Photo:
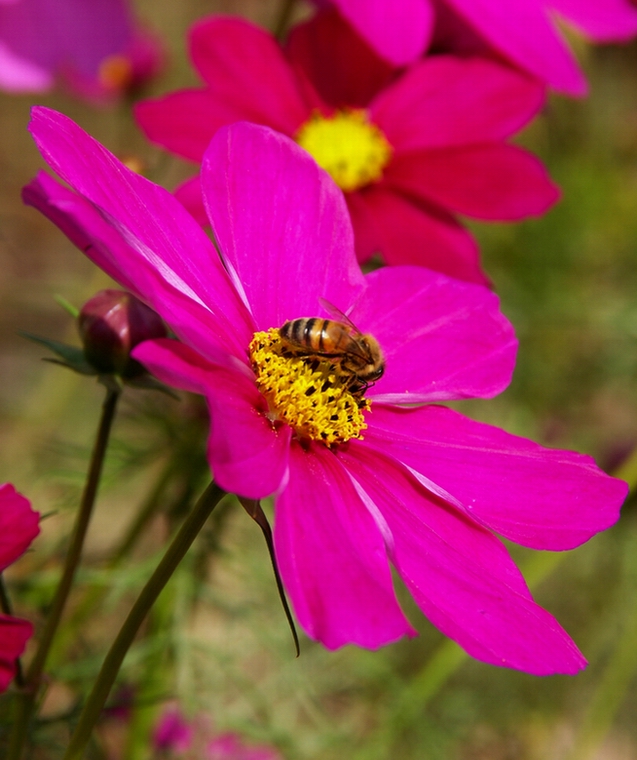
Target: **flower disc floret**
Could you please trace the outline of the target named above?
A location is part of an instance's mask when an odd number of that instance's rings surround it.
[[[380,180],[392,154],[392,148],[382,131],[370,121],[366,111],[361,109],[340,110],[328,117],[316,113],[300,127],[296,135],[296,142],[311,154],[318,164],[329,173],[337,184],[345,191],[353,191],[371,183]]]
[[[371,402],[362,397],[362,392],[351,392],[351,373],[341,370],[337,364],[314,356],[294,356],[284,344],[276,327],[264,332],[256,332],[250,346],[250,357],[256,376],[257,386],[268,402],[272,418],[284,421],[293,429],[300,440],[318,440],[330,446],[345,442],[352,438],[362,439],[361,433],[367,426],[363,412],[370,410]]]

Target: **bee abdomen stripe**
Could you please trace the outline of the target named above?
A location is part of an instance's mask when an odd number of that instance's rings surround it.
[[[317,318],[309,318],[305,320],[299,320],[297,332],[301,333],[299,335],[295,335],[295,339],[302,345],[312,347],[312,340],[313,328],[316,322],[318,321]]]

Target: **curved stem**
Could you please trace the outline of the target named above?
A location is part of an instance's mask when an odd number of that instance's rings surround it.
[[[84,707],[63,760],[80,760],[91,737],[92,730],[100,715],[125,657],[142,623],[161,592],[190,547],[214,508],[225,495],[224,491],[213,482],[208,487],[182,525],[153,574],[138,597],[105,659],[92,691]]]
[[[25,676],[25,689],[17,700],[15,720],[7,760],[19,760],[28,733],[27,728],[39,689],[41,678],[52,643],[62,617],[79,563],[99,484],[107,447],[120,393],[120,391],[109,387],[102,408],[102,412],[85,486],[61,577],[34,657]]]

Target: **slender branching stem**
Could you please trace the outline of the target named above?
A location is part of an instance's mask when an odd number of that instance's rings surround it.
[[[85,538],[92,513],[103,467],[104,459],[120,393],[118,389],[108,387],[102,410],[100,422],[92,454],[86,482],[61,577],[57,588],[33,659],[26,673],[24,687],[16,702],[16,713],[7,760],[19,760],[28,734],[28,726],[36,699],[47,658],[67,602],[81,557]]]
[[[143,621],[215,507],[226,493],[213,482],[208,487],[182,525],[153,574],[139,595],[106,657],[91,693],[83,709],[63,760],[80,760],[90,739],[94,727],[99,718],[124,659]]]

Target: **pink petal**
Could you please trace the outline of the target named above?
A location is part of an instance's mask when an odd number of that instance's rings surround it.
[[[242,114],[227,108],[217,102],[207,89],[184,89],[156,99],[143,100],[134,106],[135,120],[149,140],[184,158],[200,162],[213,135],[219,127],[242,118]]]
[[[367,202],[367,194],[374,191],[368,190],[364,192],[348,192],[345,197],[353,227],[355,240],[355,249],[357,258],[360,263],[365,263],[375,254],[381,251],[382,243],[376,219]]]
[[[341,13],[380,55],[393,65],[402,66],[412,62],[423,53],[430,39],[433,23],[433,8],[429,0],[394,0],[391,4],[384,0],[332,0]]]
[[[51,177],[43,171],[39,171],[34,179],[22,189],[22,198],[24,203],[37,209],[57,226],[79,250],[85,253],[98,266],[125,288],[139,297],[139,292],[133,281],[112,262],[113,252],[120,251],[116,258],[123,258],[130,250],[130,256],[135,255],[116,230],[103,218],[92,204]]]
[[[574,674],[585,666],[585,660],[571,639],[551,615],[534,603],[520,574],[502,545],[490,534],[447,503],[428,494],[416,480],[389,459],[368,450],[365,443],[357,443],[342,457],[348,468],[382,514],[392,534],[392,561],[423,612],[440,630],[459,644],[472,656],[490,664],[514,668],[538,675],[561,673]]]
[[[433,56],[412,67],[407,73],[383,91],[370,106],[371,119],[381,128],[397,154],[415,150],[474,144],[505,139],[518,131],[536,115],[544,103],[544,89],[539,83],[504,66],[481,58],[463,59],[447,56]]]
[[[17,55],[11,49],[5,42],[0,41],[0,89],[13,93],[38,92],[46,92],[54,86],[54,78],[48,70],[39,65]],[[0,20],[4,11],[0,8]]]
[[[472,518],[513,541],[537,549],[562,550],[574,548],[615,523],[628,490],[626,483],[603,473],[590,457],[572,452],[547,449],[526,439],[511,435],[497,428],[473,421],[451,410],[434,406],[406,411],[375,407],[365,439],[367,445],[387,452],[417,471],[460,502]]]
[[[628,0],[611,0],[601,3],[596,0],[550,0],[549,5],[583,33],[598,42],[623,41],[634,37],[637,32],[637,8]]]
[[[178,290],[174,285],[177,275],[165,279],[165,272],[128,242],[127,237],[91,203],[83,197],[65,187],[43,172],[39,172],[36,178],[23,189],[22,196],[25,203],[36,208],[57,225],[72,242],[98,266],[124,287],[152,306],[170,325],[177,335],[202,351],[210,358],[215,357],[223,363],[225,356],[219,357],[220,348],[226,344],[226,336],[219,333],[217,324],[210,312],[185,286]]]
[[[385,175],[385,181],[389,186],[440,205],[451,211],[480,219],[516,221],[531,216],[544,214],[560,197],[559,189],[552,182],[541,161],[523,149],[502,143],[485,144],[405,154],[394,159]]]
[[[365,261],[376,249],[388,265],[410,264],[427,267],[455,278],[488,286],[489,281],[480,268],[479,253],[475,240],[454,218],[439,208],[410,199],[381,184],[361,192],[348,194],[348,204],[351,212],[360,259]]]
[[[377,270],[366,276],[367,289],[349,316],[362,332],[372,334],[379,342],[385,357],[386,368],[383,376],[368,393],[370,398],[386,403],[419,403],[436,400],[494,396],[508,386],[514,366],[517,344],[512,327],[499,310],[499,299],[485,288],[461,282],[418,267],[385,267]]]
[[[220,486],[229,492],[251,499],[261,499],[278,491],[287,479],[288,459],[291,431],[289,427],[272,423],[266,416],[267,408],[266,402],[257,389],[252,374],[242,365],[224,367],[212,365],[185,345],[169,340],[145,341],[134,350],[133,356],[163,382],[169,385],[205,395],[210,409],[211,425],[208,447],[208,458],[215,479]]]
[[[135,265],[135,275],[130,278],[139,284],[137,276],[143,267],[156,273],[156,279],[162,279],[183,296],[167,304],[163,302],[163,293],[144,292],[143,298],[172,325],[174,321],[187,322],[192,319],[193,310],[203,308],[208,314],[207,324],[212,338],[238,355],[244,356],[254,328],[244,307],[231,284],[211,242],[201,228],[170,193],[128,169],[109,152],[68,118],[49,109],[37,107],[33,109],[30,129],[43,157],[56,172],[78,192],[97,206],[99,211],[138,255],[133,263],[129,255],[119,260],[118,251],[113,251],[113,263],[126,274]],[[175,310],[175,320],[165,312]]]
[[[207,227],[209,222],[202,195],[200,176],[197,175],[185,181],[174,190],[174,195],[200,225]]]
[[[282,578],[300,624],[310,637],[333,649],[351,643],[373,649],[414,633],[397,604],[381,530],[358,496],[346,472],[332,453],[321,445],[312,445],[307,452],[294,442],[290,454],[290,479],[286,488],[276,501],[274,534],[276,553]]]
[[[298,83],[277,42],[269,33],[250,23],[238,18],[213,16],[202,20],[193,26],[190,32],[190,50],[193,63],[208,86],[211,97],[229,111],[233,111],[237,116],[230,121],[245,120],[267,125],[286,134],[293,134],[308,116],[308,109],[300,93]]]
[[[354,253],[351,225],[342,193],[328,176],[306,152],[286,137],[266,128],[241,122],[220,131],[212,142],[202,165],[201,183],[215,237],[238,290],[243,290],[258,329],[276,327],[293,318],[318,315],[320,296],[343,309],[351,303],[361,288],[363,280]]]
[[[33,633],[33,627],[29,621],[0,614],[0,693],[5,692],[16,673],[16,659],[23,654],[27,642]]]
[[[32,509],[29,501],[19,493],[15,489],[11,484],[2,484],[0,488],[0,572],[18,559],[27,549],[31,543],[39,533],[39,513]]]
[[[503,11],[502,3],[497,0],[444,0],[450,5],[502,54],[524,70],[558,90],[577,96],[585,95],[587,89],[586,81],[569,49],[550,21],[543,3],[533,0],[518,0],[514,3],[508,3]]]
[[[290,33],[287,44],[287,54],[291,64],[309,80],[325,102],[337,107],[364,107],[394,76],[394,68],[375,53],[368,45],[334,9],[323,9],[307,22],[295,25]]]

